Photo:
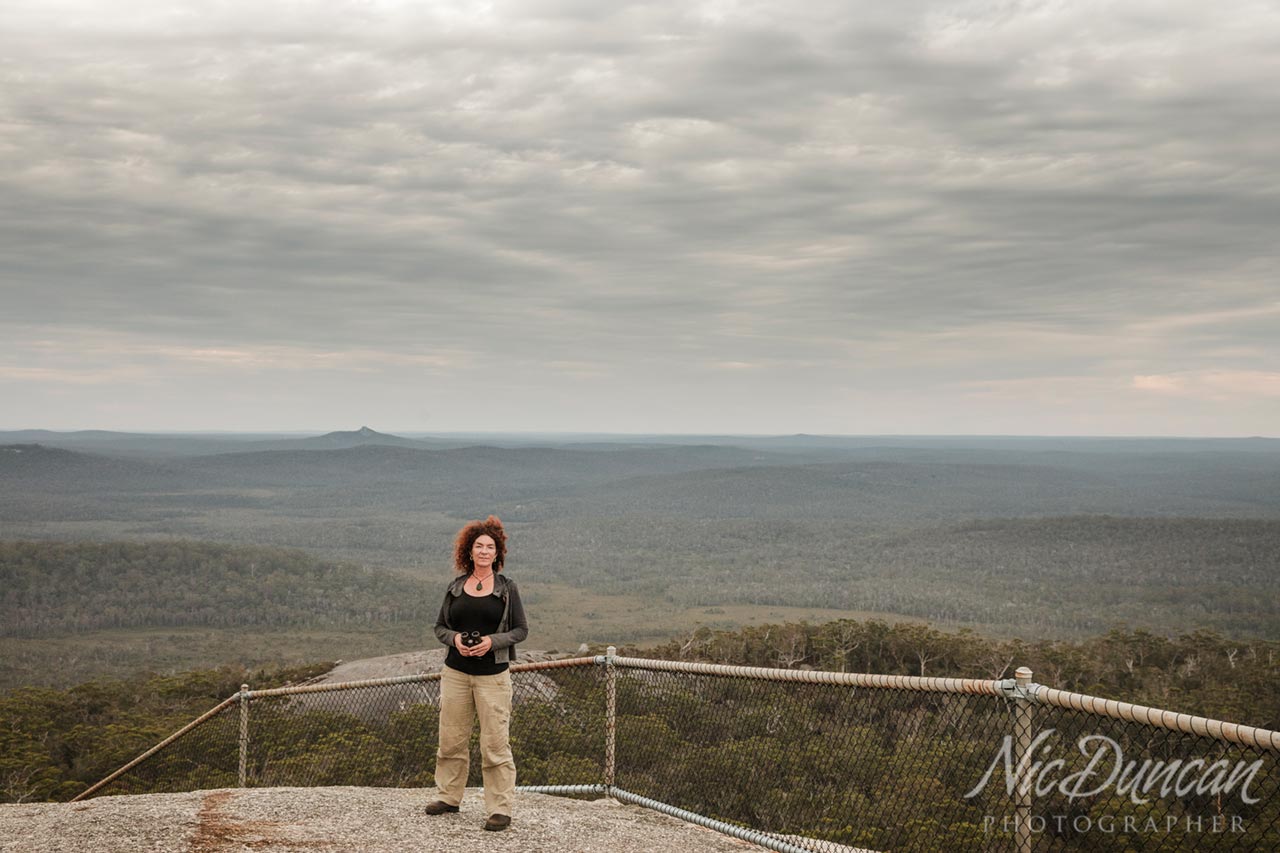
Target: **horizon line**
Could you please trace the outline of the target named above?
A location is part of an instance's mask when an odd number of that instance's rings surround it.
[[[350,429],[216,429],[198,430],[108,429],[91,427],[74,429],[53,429],[41,427],[0,428],[0,434],[30,432],[41,432],[67,436],[83,433],[100,433],[157,437],[179,437],[265,435],[318,437],[335,433],[359,433],[363,428],[388,437],[451,437],[482,436],[541,437],[546,436],[634,438],[732,438],[765,439],[808,438],[835,439],[912,438],[925,439],[1031,439],[1164,440],[1277,440],[1280,436],[1253,434],[1218,434],[1206,435],[1127,433],[937,433],[911,432],[889,433],[760,432],[684,431],[661,432],[657,431],[625,432],[581,430],[425,430],[418,428],[385,430],[363,426]]]

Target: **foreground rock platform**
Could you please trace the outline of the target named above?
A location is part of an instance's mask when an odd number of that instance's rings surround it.
[[[101,797],[78,803],[39,803],[0,805],[0,850],[4,853],[120,853],[140,851],[171,853],[304,853],[308,851],[379,853],[482,851],[563,851],[567,853],[643,853],[678,850],[682,853],[747,853],[764,849],[643,808],[604,799],[590,801],[518,792],[511,829],[498,833],[482,831],[485,816],[481,791],[469,788],[460,813],[428,818],[421,809],[432,796],[432,790],[347,787],[228,789],[172,794]]]

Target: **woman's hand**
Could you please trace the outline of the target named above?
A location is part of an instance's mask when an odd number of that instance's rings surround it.
[[[464,635],[461,633],[457,633],[454,639],[454,646],[462,656],[482,656],[488,652],[492,647],[492,642],[490,636],[484,636],[477,644],[470,646],[464,645],[462,641]]]

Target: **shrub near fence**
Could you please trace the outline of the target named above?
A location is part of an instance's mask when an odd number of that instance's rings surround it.
[[[602,792],[717,826],[778,850],[1027,851],[1280,850],[1280,735],[1167,713],[1145,713],[1033,685],[1026,670],[1014,682],[808,672],[621,658],[612,655],[512,666],[515,702],[511,736],[522,787],[557,793]],[[439,673],[358,683],[242,691],[172,742],[81,795],[185,790],[224,786],[345,785],[426,787],[433,784]],[[474,740],[471,785],[479,784],[478,744]],[[1118,783],[1100,785],[1118,765]],[[1246,785],[1238,768],[1253,769]]]

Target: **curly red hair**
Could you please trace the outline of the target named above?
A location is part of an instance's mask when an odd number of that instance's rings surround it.
[[[454,546],[454,571],[460,574],[469,574],[474,568],[471,555],[471,549],[476,539],[482,535],[488,535],[493,539],[496,547],[496,555],[492,570],[496,572],[501,570],[505,560],[507,535],[499,518],[491,514],[485,520],[468,522],[456,535]]]

